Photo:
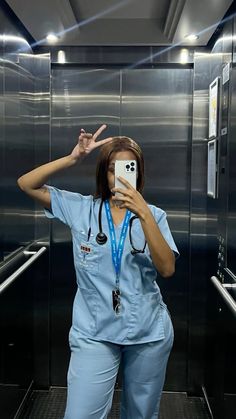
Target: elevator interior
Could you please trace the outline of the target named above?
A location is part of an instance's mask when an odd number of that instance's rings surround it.
[[[71,305],[75,290],[75,277],[73,267],[70,235],[67,229],[57,221],[50,223],[44,217],[42,208],[35,204],[17,188],[16,179],[23,173],[41,164],[68,154],[74,145],[81,126],[92,132],[103,123],[108,124],[107,135],[127,135],[136,139],[142,146],[147,163],[146,172],[145,198],[167,211],[169,223],[181,255],[176,267],[176,275],[170,280],[158,279],[164,299],[171,313],[175,330],[175,342],[168,368],[165,386],[166,391],[204,397],[214,419],[232,419],[235,411],[235,312],[234,308],[236,267],[235,262],[235,102],[235,17],[226,22],[210,50],[191,51],[189,62],[183,65],[178,62],[180,47],[162,55],[160,60],[158,48],[140,47],[135,48],[67,48],[68,66],[57,62],[57,49],[40,48],[33,50],[16,29],[9,18],[1,11],[2,29],[15,34],[0,37],[1,67],[0,147],[1,171],[0,218],[0,301],[0,416],[6,419],[20,416],[24,404],[33,390],[66,387],[66,372],[69,358],[68,335],[71,319]],[[207,172],[209,86],[217,77],[219,82],[216,144],[217,194],[215,199],[207,195]],[[87,194],[94,191],[96,153],[90,157],[85,165],[57,176],[50,181],[54,186]],[[222,78],[228,64],[228,80]],[[14,281],[15,271],[21,273]],[[117,389],[122,386],[118,378]],[[25,271],[19,272],[23,264]],[[12,282],[4,282],[10,277]]]

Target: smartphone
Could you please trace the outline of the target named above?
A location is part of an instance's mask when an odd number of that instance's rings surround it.
[[[116,160],[115,163],[115,187],[126,189],[126,187],[122,182],[117,179],[117,176],[120,176],[127,180],[133,187],[135,190],[136,188],[137,174],[137,164],[136,160]],[[121,194],[117,192],[114,194],[117,196],[121,196]]]

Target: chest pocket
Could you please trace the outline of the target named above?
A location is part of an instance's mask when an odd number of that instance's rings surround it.
[[[95,236],[91,235],[89,241],[87,239],[87,233],[81,231],[76,233],[76,240],[75,259],[77,267],[81,269],[95,273],[99,271],[99,265],[100,251],[99,246],[96,241]]]

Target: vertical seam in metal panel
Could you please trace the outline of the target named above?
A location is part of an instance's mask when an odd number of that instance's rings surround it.
[[[48,276],[48,304],[49,302],[48,311],[48,348],[49,352],[48,357],[48,385],[51,386],[51,374],[52,368],[51,363],[52,365],[51,358],[52,354],[51,347],[51,339],[52,341],[51,332],[51,299],[52,291],[51,293],[52,275],[52,268],[51,270],[52,262],[52,250],[51,246],[52,240],[52,219],[49,222],[49,250],[48,271],[49,269]],[[52,155],[52,102],[53,98],[52,93],[53,95],[52,84],[52,71],[51,54],[50,52],[49,59],[49,115],[49,157],[49,161],[51,161]],[[51,180],[50,183],[51,185]]]
[[[191,113],[191,121],[189,133],[190,139],[188,147],[188,155],[187,159],[190,165],[189,182],[188,186],[189,190],[189,221],[188,226],[189,236],[188,240],[189,256],[188,279],[188,305],[187,328],[187,356],[186,375],[187,391],[189,391],[189,356],[190,334],[190,317],[191,295],[191,238],[191,228],[192,206],[192,166],[193,144],[193,140],[194,108],[194,73],[195,69],[194,65],[195,61],[193,59],[193,69],[191,69],[191,92],[192,96]]]
[[[52,73],[51,58],[51,54],[50,52],[49,59],[49,99],[50,97],[49,104],[49,161],[51,161],[51,142],[52,124],[51,112],[52,110]]]
[[[121,123],[122,113],[121,115],[122,109],[122,69],[120,69],[120,104],[119,108],[120,112],[118,113],[120,113],[119,124],[119,135],[121,135]]]

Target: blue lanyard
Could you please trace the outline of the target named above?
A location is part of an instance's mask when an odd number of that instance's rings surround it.
[[[125,218],[123,224],[119,242],[118,246],[117,248],[116,242],[116,238],[113,220],[112,217],[109,202],[108,200],[105,200],[105,206],[108,223],[111,242],[112,258],[116,274],[116,283],[118,290],[119,288],[119,276],[121,264],[121,260],[123,252],[125,240],[129,223],[131,213],[128,209],[126,212]]]

